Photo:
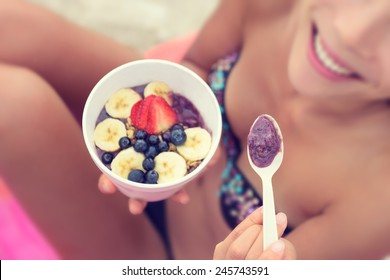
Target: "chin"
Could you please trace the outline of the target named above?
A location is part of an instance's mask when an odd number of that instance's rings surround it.
[[[307,57],[307,51],[308,43],[310,39],[310,33],[309,28],[304,28],[305,32],[299,32],[293,41],[290,51],[288,62],[288,75],[289,81],[294,90],[300,95],[309,96],[316,96],[320,93],[319,90],[319,82],[318,78],[310,66]]]

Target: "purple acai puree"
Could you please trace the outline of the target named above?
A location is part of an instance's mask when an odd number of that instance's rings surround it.
[[[273,161],[275,157],[281,150],[281,142],[282,140],[273,122],[270,118],[265,115],[262,115],[255,121],[248,136],[248,144],[249,154],[254,164],[258,167],[263,168],[269,166]]]
[[[192,103],[192,102],[188,100],[188,99],[181,95],[177,94],[174,93],[172,97],[173,102],[172,103],[172,107],[175,111],[177,115],[178,121],[188,127],[199,127],[197,126],[204,127],[204,123],[203,119],[199,112]]]
[[[177,113],[178,122],[182,124],[187,127],[195,127],[199,126],[204,128],[205,126],[204,121],[202,117],[197,109],[190,100],[183,96],[178,93],[172,93],[172,109]],[[106,111],[104,106],[97,119],[96,124],[97,124],[110,117]],[[136,86],[131,88],[139,94],[143,99],[143,95],[144,89],[147,84]],[[96,146],[98,157],[101,158],[104,152]],[[125,124],[127,123],[127,119],[119,119]],[[117,155],[118,151],[111,153],[115,156]],[[110,164],[106,165],[110,168]],[[129,114],[130,117],[130,111]]]
[[[195,127],[199,126],[201,127],[205,127],[204,121],[202,117],[197,109],[190,100],[183,96],[178,93],[172,93],[172,107],[177,114],[178,122],[182,124],[187,127]],[[103,108],[97,120],[97,124],[98,123],[109,117],[104,108]],[[131,88],[138,93],[143,97],[143,91],[147,84],[133,87]],[[124,122],[127,120],[123,120]],[[130,111],[129,114],[130,116]]]

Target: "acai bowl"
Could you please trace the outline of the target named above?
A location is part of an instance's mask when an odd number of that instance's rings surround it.
[[[93,88],[85,104],[82,122],[83,135],[89,154],[96,165],[118,188],[126,196],[147,201],[156,201],[165,199],[171,196],[196,177],[204,170],[216,151],[221,137],[222,121],[219,106],[215,96],[210,88],[196,73],[181,65],[169,61],[153,59],[145,59],[124,64],[107,73]]]

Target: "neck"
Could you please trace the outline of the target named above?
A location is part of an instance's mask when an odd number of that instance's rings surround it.
[[[369,129],[374,135],[378,132],[383,132],[390,133],[390,126],[388,125],[390,118],[390,105],[386,102],[361,102],[348,99],[342,100],[314,100],[310,98],[296,95],[290,102],[287,102],[287,116],[291,125],[297,129],[311,129],[315,131],[318,127],[325,129],[329,128],[331,132],[334,128],[346,129],[351,131],[355,130],[358,134],[364,127],[364,130]]]

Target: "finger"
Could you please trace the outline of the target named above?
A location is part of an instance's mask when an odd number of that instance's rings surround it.
[[[281,239],[284,241],[285,245],[285,249],[283,259],[286,260],[295,260],[297,259],[297,255],[296,250],[292,243],[288,240],[284,239]]]
[[[260,233],[261,233],[262,227],[258,225],[253,225],[248,228],[236,239],[229,245],[225,243],[226,248],[221,248],[219,259],[240,260],[244,260]],[[225,250],[226,254],[223,253]]]
[[[98,184],[98,188],[102,193],[109,194],[116,192],[117,189],[113,183],[103,174],[99,177]]]
[[[278,238],[280,238],[283,234],[285,230],[287,227],[287,217],[285,213],[281,212],[279,212],[276,216],[277,229],[278,233]]]
[[[251,226],[256,225],[262,225],[263,219],[263,207],[260,207],[255,210],[249,215],[238,225],[235,228],[228,236],[225,240],[229,241],[230,239],[230,243],[239,237],[245,230]]]
[[[285,253],[286,245],[286,244],[283,239],[280,239],[270,245],[259,257],[258,259],[265,260],[279,260],[283,259]]]
[[[226,255],[228,249],[235,240],[240,237],[243,232],[250,227],[254,225],[261,225],[263,220],[262,216],[262,206],[254,211],[239,224],[224,240],[216,245],[214,253],[214,259],[223,259]]]
[[[252,245],[249,249],[245,258],[247,260],[255,260],[259,259],[259,258],[263,252],[263,236],[262,229],[261,227],[261,231],[257,236]]]
[[[142,200],[131,198],[130,198],[128,203],[128,207],[131,214],[136,215],[137,215],[141,214],[144,210],[147,204],[147,202]]]
[[[264,260],[278,260],[282,259],[287,260],[296,260],[297,256],[295,248],[291,242],[285,239],[280,239],[274,243],[265,251],[263,253],[259,258],[259,259]]]
[[[183,189],[181,189],[172,196],[172,200],[173,200],[181,204],[186,204],[188,203],[190,199],[188,193]]]
[[[263,246],[264,241],[263,238],[263,232],[261,232],[258,236],[248,252],[246,259],[250,259],[252,260],[259,259],[261,254],[262,254],[264,249]],[[276,215],[277,230],[278,232],[278,238],[280,238],[284,231],[287,226],[287,216],[283,213],[281,212]]]

